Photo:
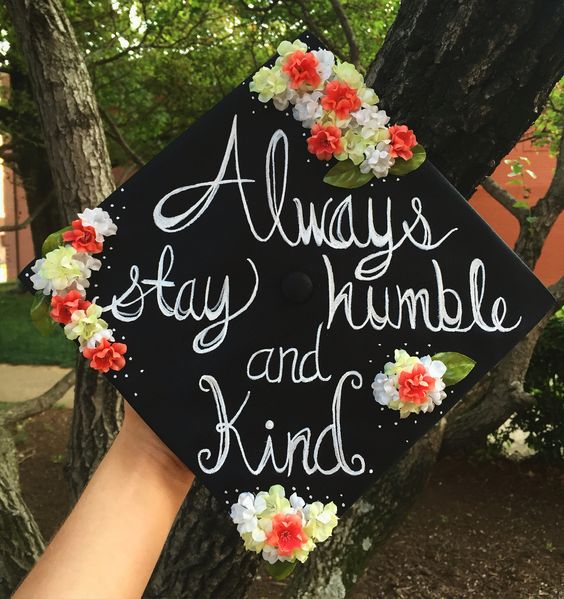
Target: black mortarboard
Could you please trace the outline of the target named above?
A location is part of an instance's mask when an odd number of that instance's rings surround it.
[[[430,162],[403,177],[389,174],[354,189],[337,188],[322,181],[336,161],[319,160],[307,150],[307,129],[292,116],[292,105],[282,111],[249,91],[249,78],[100,204],[119,229],[104,245],[101,270],[92,274],[87,298],[109,308],[104,314],[117,342],[127,343],[126,367],[106,375],[155,432],[225,504],[231,505],[242,491],[264,490],[277,483],[307,499],[334,500],[341,511],[449,410],[479,380],[545,315],[554,302],[546,289]],[[395,350],[405,350],[413,358],[455,351],[475,361],[475,367],[460,383],[445,388],[446,396],[434,410],[404,416],[385,403],[389,379]],[[321,45],[306,33],[301,39],[317,49]],[[29,285],[30,268],[21,277]],[[402,383],[409,390],[408,375]]]

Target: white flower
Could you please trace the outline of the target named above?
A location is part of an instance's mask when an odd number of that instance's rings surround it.
[[[90,226],[94,228],[96,232],[96,239],[98,242],[102,242],[106,236],[114,235],[117,231],[117,227],[113,222],[109,214],[101,208],[97,207],[92,209],[86,208],[82,213],[78,213],[78,216],[84,226]]]
[[[390,168],[394,163],[394,159],[390,155],[389,141],[381,141],[375,146],[368,146],[365,150],[366,159],[361,163],[360,168],[361,172],[364,173],[372,172],[377,178],[385,177],[388,173]]]
[[[65,336],[71,340],[78,339],[82,348],[94,336],[101,333],[108,328],[107,322],[101,318],[102,312],[102,307],[93,303],[85,310],[76,310],[72,313],[70,322],[64,326],[64,330]]]
[[[114,342],[113,331],[112,329],[102,329],[102,330],[95,332],[88,340],[80,339],[80,351],[82,352],[85,347],[91,348],[95,348],[99,342],[106,338],[110,342]]]
[[[390,119],[384,110],[378,110],[378,106],[368,106],[370,107],[363,108],[353,113],[352,114],[356,122],[361,128],[361,134],[366,139],[374,137],[378,130],[385,128]]]
[[[399,393],[395,385],[395,378],[387,375],[381,372],[377,374],[372,385],[373,392],[375,400],[380,404],[386,406],[399,399]]]
[[[88,279],[91,273],[90,268],[82,257],[90,258],[89,254],[79,253],[70,245],[65,245],[47,253],[45,258],[38,259],[32,267],[33,274],[30,278],[34,288],[42,291],[44,295],[63,295],[74,288],[82,294],[85,295],[85,288],[89,286]],[[92,259],[100,264],[100,260]]]
[[[320,101],[323,94],[319,91],[315,91],[311,93],[306,93],[301,97],[296,99],[294,108],[293,109],[293,115],[295,119],[302,122],[302,126],[306,128],[311,128],[315,122],[321,115],[323,110]]]
[[[332,74],[335,63],[335,58],[332,52],[325,50],[315,50],[311,52],[317,57],[318,63],[317,71],[320,76],[321,80],[321,84],[328,80]]]
[[[239,533],[250,532],[255,540],[255,535],[261,536],[260,531],[264,536],[264,532],[258,529],[258,520],[257,516],[261,514],[266,508],[266,504],[265,499],[259,496],[255,497],[252,493],[247,492],[239,494],[238,502],[232,505],[231,510],[231,517],[233,521],[237,526]]]
[[[272,100],[274,105],[277,109],[281,111],[286,109],[291,102],[293,104],[298,96],[297,92],[291,88],[287,88],[282,92],[273,96]]]
[[[265,545],[262,551],[262,556],[268,563],[273,564],[277,561],[289,561],[290,558],[279,555],[278,551],[276,548],[269,545]]]
[[[291,507],[295,512],[298,512],[304,509],[305,505],[305,500],[301,497],[296,494],[298,493],[293,493],[290,497],[289,499]]]

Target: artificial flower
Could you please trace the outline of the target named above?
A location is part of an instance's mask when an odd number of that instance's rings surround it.
[[[48,252],[44,258],[38,259],[32,267],[33,274],[30,278],[34,288],[41,291],[46,295],[53,294],[64,295],[71,289],[76,289],[82,293],[89,284],[87,279],[90,275],[90,270],[85,262],[80,256],[88,256],[85,254],[77,253],[76,249],[69,245],[65,245]]]
[[[372,387],[375,400],[380,404],[399,411],[402,419],[413,413],[433,411],[434,407],[441,404],[446,395],[444,391],[445,384],[442,378],[447,370],[446,365],[439,360],[434,360],[429,356],[425,356],[420,359],[414,356],[410,356],[405,350],[396,350],[394,356],[396,361],[386,363],[384,370],[376,375]]]
[[[414,132],[405,125],[393,125],[389,127],[390,139],[390,154],[393,158],[398,157],[408,161],[413,155],[412,148],[417,145],[417,141]]]
[[[282,65],[282,71],[287,74],[290,80],[290,88],[297,89],[306,86],[315,89],[321,82],[321,78],[317,69],[319,64],[317,57],[313,53],[297,50],[286,57]]]
[[[338,119],[345,119],[350,113],[358,110],[361,106],[361,101],[357,94],[356,89],[346,83],[335,80],[326,84],[323,97],[321,101],[322,107],[327,111],[333,111]]]
[[[82,353],[85,348],[94,348],[101,342],[105,339],[111,342],[115,342],[112,329],[107,328],[98,331],[93,334],[90,338],[86,340],[80,339],[80,350]]]
[[[283,92],[273,96],[272,99],[275,108],[281,111],[288,108],[289,104],[294,103],[298,97],[298,95],[296,91],[290,88],[286,88]]]
[[[365,86],[363,86],[357,89],[357,93],[362,102],[362,106],[365,107],[371,106],[376,104],[379,102],[379,98],[374,90]]]
[[[337,511],[337,507],[333,501],[325,505],[318,501],[306,506],[304,510],[304,515],[307,522],[305,529],[308,534],[312,537],[314,541],[322,542],[331,536],[333,530],[338,523],[338,519],[336,515]]]
[[[231,517],[234,523],[237,524],[237,530],[241,533],[252,533],[258,526],[258,521],[257,516],[261,514],[265,510],[267,505],[265,499],[260,496],[255,497],[252,493],[246,492],[240,494],[238,498],[238,502],[232,505],[231,510]]]
[[[341,62],[336,64],[333,70],[337,79],[356,89],[361,88],[364,84],[364,79],[361,73],[351,63],[345,62]]]
[[[359,165],[365,158],[365,150],[371,142],[363,137],[359,129],[350,129],[342,136],[343,150],[340,154],[334,156],[339,160],[343,160],[350,159],[355,165]]]
[[[295,552],[303,547],[309,539],[303,527],[301,515],[295,514],[290,514],[278,513],[273,516],[271,529],[266,539],[266,544],[276,549],[280,557],[291,557]]]
[[[293,111],[293,115],[295,119],[302,122],[302,126],[306,128],[311,128],[317,119],[321,116],[322,108],[320,104],[320,100],[322,96],[322,92],[318,91],[314,91],[310,93],[305,93],[300,97],[296,99]]]
[[[378,178],[385,177],[388,173],[391,166],[393,165],[394,161],[390,154],[390,147],[388,141],[381,141],[374,145],[368,146],[365,150],[365,159],[360,166],[360,171],[363,173],[367,173],[371,172]]]
[[[376,143],[389,138],[389,132],[386,126],[390,119],[384,110],[379,110],[377,106],[369,106],[352,113],[356,123],[360,126],[362,136],[366,139],[371,139]]]
[[[123,356],[127,350],[127,345],[120,343],[110,343],[107,339],[103,339],[95,348],[85,348],[83,354],[88,359],[90,359],[90,367],[101,372],[106,373],[110,370],[119,371],[125,366],[125,359]]]
[[[72,229],[63,233],[63,240],[71,244],[78,252],[97,253],[101,252],[103,246],[102,241],[98,241],[96,230],[91,225],[84,225],[80,219],[72,220]]]
[[[297,51],[307,52],[308,49],[306,44],[298,39],[296,39],[293,43],[288,41],[284,41],[279,44],[277,48],[277,52],[281,57],[285,57]]]
[[[76,290],[72,290],[64,295],[53,295],[51,299],[51,307],[50,316],[54,321],[64,325],[68,324],[71,320],[71,317],[74,312],[78,310],[87,310],[91,303],[83,298],[82,294]]]
[[[102,242],[105,237],[113,235],[117,233],[117,227],[113,222],[109,214],[101,208],[98,207],[94,208],[86,208],[82,213],[78,213],[78,216],[82,222],[83,225],[92,227],[96,232],[96,240]]]
[[[335,63],[335,58],[333,53],[327,50],[315,50],[311,53],[317,58],[318,64],[317,70],[320,77],[320,83],[324,83],[326,81],[331,77]]]
[[[71,340],[78,339],[81,343],[86,342],[95,334],[103,330],[108,328],[107,322],[100,318],[102,314],[102,307],[93,303],[85,310],[77,310],[72,313],[70,322],[64,326],[64,330],[66,337]]]
[[[250,90],[258,93],[258,98],[262,103],[267,102],[277,95],[283,93],[286,89],[288,84],[287,80],[283,75],[279,67],[275,66],[274,68],[263,67],[255,73],[249,87]]]
[[[265,501],[265,509],[261,511],[261,515],[267,517],[271,516],[276,513],[288,511],[291,507],[289,500],[285,496],[285,489],[280,485],[274,485],[270,487],[268,492],[260,492],[256,495]]]
[[[341,140],[341,130],[337,127],[333,125],[324,126],[320,124],[315,124],[311,130],[312,135],[307,139],[308,151],[316,156],[319,160],[329,160],[335,154],[340,154],[343,150],[343,146]]]

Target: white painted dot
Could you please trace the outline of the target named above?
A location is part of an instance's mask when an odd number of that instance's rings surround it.
[[[252,114],[255,114],[255,110],[252,110]]]
[[[420,355],[418,354],[421,352],[417,351],[415,353],[416,355]]]
[[[376,344],[380,347],[382,347],[382,344],[380,343]]]
[[[257,492],[259,489],[258,485],[256,488]]]
[[[285,114],[286,116],[290,116],[289,112],[286,112]]]
[[[372,363],[374,361],[371,359],[369,359],[369,363]]]
[[[124,340],[127,338],[124,336],[122,336],[121,339]]]
[[[403,345],[406,346],[408,345],[407,342],[404,342]]]
[[[374,472],[374,470],[373,469],[369,469],[369,474],[373,474]]]
[[[141,368],[140,373],[144,373],[144,369],[142,369]]]
[[[114,204],[110,204],[110,207],[113,208],[114,206]]]
[[[292,490],[295,491],[296,491],[296,487],[292,487]]]
[[[343,497],[343,493],[339,493],[339,497]]]
[[[307,496],[310,498],[308,499],[313,499],[313,496],[311,495]]]
[[[382,427],[381,423],[380,425],[379,423],[378,428],[381,429]]]
[[[113,250],[113,246],[111,246],[110,245],[109,250]]]
[[[374,183],[370,183],[370,186],[373,187],[374,185]]]
[[[309,486],[308,486],[306,486],[306,490],[308,490],[309,492],[310,488]]]
[[[383,177],[382,182],[385,183],[386,181],[385,177],[384,179]]]
[[[310,163],[310,159],[308,157],[307,162]]]
[[[126,377],[124,378],[128,378],[128,374],[123,375]]]
[[[414,420],[414,424],[417,424],[417,420]]]
[[[304,133],[302,134],[304,137],[308,135],[307,134],[306,132],[302,132]]]
[[[269,430],[271,430],[274,428],[274,424],[272,420],[267,420],[265,423],[265,428]]]
[[[397,176],[396,181],[399,182],[400,180],[399,176],[398,178]]]
[[[118,220],[121,218],[118,216],[116,216],[115,219]]]
[[[431,346],[430,342],[429,344],[427,344],[428,347],[432,347]]]
[[[344,508],[345,507],[345,503],[343,503],[340,505]]]
[[[128,361],[132,361],[133,358],[131,357],[127,358],[130,360]]]
[[[122,192],[124,192],[125,191],[123,187],[119,190]]]
[[[237,489],[235,489],[235,493],[239,493],[239,490]]]
[[[111,265],[107,265],[107,269],[111,269]]]
[[[409,443],[409,440],[407,439],[404,441],[407,443]]]
[[[224,490],[224,494],[228,494],[228,491],[226,490]]]
[[[382,410],[380,411],[384,411],[385,408],[383,407],[379,408]]]
[[[328,500],[329,498],[329,496],[324,497]]]
[[[137,397],[138,395],[137,391],[136,393],[135,391],[134,396]]]
[[[28,277],[30,276],[29,273],[26,273],[25,276]]]
[[[117,375],[115,374],[114,373],[113,378],[117,378]]]
[[[94,287],[98,287],[98,286],[97,282],[95,285],[94,283]]]
[[[395,421],[394,424],[396,427],[398,425],[398,421]]]
[[[266,103],[264,106],[264,109],[268,108],[267,107]]]
[[[124,206],[123,204],[122,209],[125,210],[126,208],[125,204]]]
[[[105,260],[106,258],[105,254],[104,256],[103,254],[102,259]]]
[[[386,354],[386,357],[389,358],[390,358],[390,354]]]
[[[230,503],[229,500],[226,500],[225,503],[228,504]]]

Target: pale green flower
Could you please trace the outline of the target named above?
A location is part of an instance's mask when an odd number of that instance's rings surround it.
[[[256,497],[263,499],[266,503],[266,508],[261,513],[261,518],[268,518],[278,513],[288,512],[291,508],[291,505],[289,501],[285,496],[285,489],[280,485],[275,485],[270,487],[269,492],[259,492]]]
[[[353,64],[346,62],[342,62],[334,66],[334,72],[336,77],[350,86],[354,88],[359,89],[364,86],[364,79],[362,74],[355,68]]]
[[[288,81],[278,65],[271,68],[263,67],[255,73],[249,86],[250,92],[257,92],[259,101],[266,103],[271,100],[274,96],[282,93],[287,89]]]
[[[102,313],[102,307],[94,303],[89,306],[87,310],[76,310],[71,317],[71,322],[64,326],[64,331],[67,338],[72,340],[77,339],[82,343],[86,342],[92,337],[108,328],[108,324],[100,317]]]
[[[331,536],[333,530],[338,523],[337,510],[337,506],[332,502],[325,505],[318,501],[306,506],[304,513],[307,523],[306,522],[305,530],[309,537],[318,542],[322,542]]]
[[[35,273],[31,278],[34,288],[38,290],[42,290],[45,295],[62,291],[70,287],[75,283],[84,284],[86,278],[90,273],[86,271],[84,263],[76,259],[76,250],[70,245],[64,245],[46,254],[45,258],[39,259],[32,269]]]
[[[379,98],[373,89],[364,86],[357,90],[357,95],[361,100],[364,106],[370,106],[375,105],[379,102]]]
[[[399,350],[395,349],[394,356],[395,362],[389,362],[385,364],[384,369],[384,373],[388,375],[398,375],[402,371],[408,369],[412,369],[419,361],[417,357],[413,357],[409,355],[406,351],[402,349]]]
[[[370,145],[370,141],[364,138],[358,130],[349,129],[342,137],[342,141],[344,150],[341,154],[334,156],[339,160],[346,160],[348,157],[355,165],[359,165],[365,158],[364,153],[365,148]]]
[[[306,44],[302,42],[297,38],[293,43],[288,41],[282,41],[277,48],[278,53],[282,58],[297,51],[301,51],[306,53],[308,49]]]

